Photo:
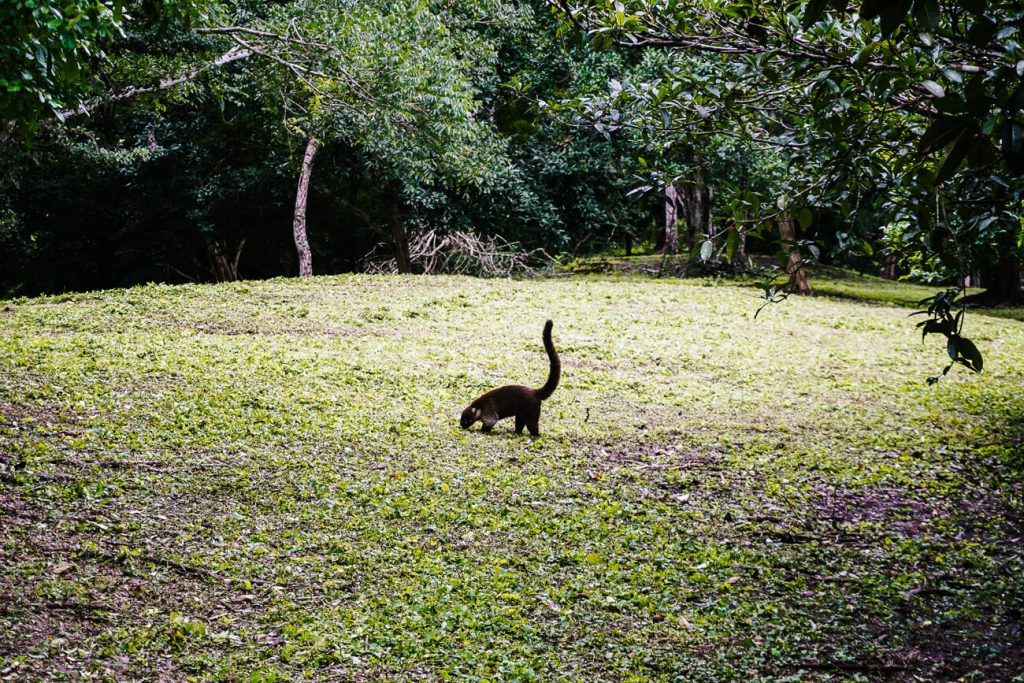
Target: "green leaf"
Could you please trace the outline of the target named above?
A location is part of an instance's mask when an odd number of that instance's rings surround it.
[[[934,319],[928,319],[918,323],[917,327],[922,328],[922,342],[928,334],[936,333],[948,336],[950,332],[948,323]]]
[[[877,42],[870,42],[859,51],[854,60],[854,65],[859,67],[865,65],[869,60],[873,53],[880,44]]]
[[[932,80],[926,80],[922,82],[922,86],[931,94],[936,98],[941,98],[945,96],[945,89],[939,84]]]
[[[986,16],[979,16],[972,24],[968,31],[967,38],[975,45],[979,47],[986,47],[992,40],[998,27],[997,24]]]
[[[975,372],[980,373],[983,368],[983,359],[981,354],[973,342],[966,338],[958,337],[958,350],[964,364]]]
[[[944,116],[938,116],[922,136],[918,148],[919,153],[926,154],[943,148],[957,139],[963,132],[968,125],[968,121],[963,118]]]
[[[813,215],[809,208],[803,206],[796,216],[800,228],[805,231],[810,227],[813,220]]]
[[[965,113],[967,110],[967,106],[962,96],[958,93],[951,93],[944,97],[932,100],[932,104],[939,112],[952,115]]]
[[[611,48],[614,43],[613,37],[608,32],[591,33],[590,38],[591,45],[595,50],[602,51]]]
[[[706,262],[710,260],[713,254],[714,246],[713,242],[709,240],[705,240],[702,244],[700,250],[700,257],[701,261]]]
[[[881,13],[888,3],[888,0],[864,0],[861,5],[860,11],[859,13],[862,18],[869,20],[877,16]]]
[[[726,260],[731,264],[734,262],[739,244],[739,230],[736,224],[733,224],[730,228],[727,235],[725,249]]]
[[[1024,125],[1014,120],[1007,120],[1003,126],[1002,141],[1002,153],[1007,166],[1016,174],[1024,174]]]
[[[880,19],[880,25],[883,35],[891,35],[905,20],[911,8],[912,0],[890,0],[882,11]]]
[[[998,156],[995,149],[986,136],[978,134],[975,138],[975,144],[969,149],[968,158],[968,165],[971,170],[979,170],[987,168],[994,165],[998,160]]]
[[[975,142],[974,137],[965,131],[960,136],[954,144],[952,148],[945,158],[936,176],[936,184],[941,183],[949,179],[954,175],[961,165]]]
[[[811,0],[807,3],[801,23],[803,29],[807,29],[819,20],[830,0]]]
[[[938,0],[915,0],[914,13],[917,20],[922,29],[932,31],[938,26],[940,19],[940,12]]]

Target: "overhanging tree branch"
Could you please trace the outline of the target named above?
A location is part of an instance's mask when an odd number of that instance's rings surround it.
[[[66,120],[83,115],[89,115],[98,108],[106,104],[122,102],[132,99],[140,95],[160,92],[191,81],[207,70],[224,66],[233,62],[245,59],[251,56],[252,52],[236,45],[211,62],[197,66],[184,73],[164,78],[151,85],[130,87],[113,93],[107,97],[99,98],[81,104],[76,108],[63,110],[57,113],[59,118]]]

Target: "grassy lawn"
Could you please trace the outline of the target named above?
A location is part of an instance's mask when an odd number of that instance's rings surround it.
[[[947,362],[939,339],[923,344],[902,304],[921,292],[844,276],[816,284],[838,296],[794,298],[751,319],[757,303],[751,288],[619,275],[518,281],[354,276],[184,287],[157,287],[0,302],[0,677],[101,679],[498,681],[1009,680],[1024,673],[1024,488],[1024,322],[971,314],[965,330],[986,356],[984,376],[957,369],[934,388],[924,382]],[[540,439],[514,435],[507,420],[490,435],[458,430],[458,413],[479,392],[511,381],[540,385],[548,372],[539,334],[549,316],[563,364],[563,383],[543,408]],[[845,297],[878,290],[870,304]]]

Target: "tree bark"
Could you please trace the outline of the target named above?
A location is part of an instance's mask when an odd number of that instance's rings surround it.
[[[778,220],[778,225],[783,251],[788,254],[788,262],[786,271],[790,278],[788,289],[791,293],[806,294],[811,292],[811,288],[808,282],[806,271],[803,265],[803,260],[796,242],[795,226],[792,218],[788,213],[784,213]]]
[[[293,221],[293,233],[299,260],[299,277],[312,277],[312,258],[307,236],[307,226],[306,217],[309,183],[312,171],[314,158],[319,148],[319,142],[311,136],[307,143],[298,184]]]
[[[208,269],[215,282],[237,281],[239,279],[238,266],[240,256],[246,240],[243,238],[236,247],[233,257],[229,257],[227,253],[227,242],[220,240],[215,240],[207,238]]]
[[[82,115],[89,115],[99,107],[109,103],[116,103],[132,99],[143,94],[160,92],[175,86],[192,81],[206,70],[212,67],[218,68],[239,60],[247,59],[253,54],[249,51],[238,46],[234,46],[209,64],[202,64],[176,76],[168,76],[151,85],[129,87],[79,105],[74,108],[58,111],[58,118],[65,120]]]
[[[1009,252],[991,272],[985,271],[981,278],[986,287],[985,291],[964,297],[965,302],[986,306],[991,305],[1007,304],[1018,305],[1024,304],[1024,271],[1021,264],[1013,254]]]
[[[661,250],[664,255],[677,253],[678,248],[677,237],[677,222],[679,218],[680,198],[677,190],[674,185],[667,185],[665,188],[665,222],[663,235],[661,241]]]
[[[746,246],[747,233],[749,222],[749,211],[744,209],[742,220],[736,227],[738,239],[737,247],[732,265],[735,270],[739,271],[746,268],[748,259],[747,255]]]
[[[409,274],[413,273],[411,260],[408,233],[401,219],[398,202],[392,196],[389,201],[389,224],[398,272],[402,274]]]
[[[1014,256],[1007,255],[1002,262],[993,281],[993,288],[1004,303],[1019,304],[1024,303],[1024,273],[1020,264]]]
[[[704,197],[698,174],[695,182],[686,186],[683,193],[685,203],[687,207],[687,242],[691,250],[697,245],[697,235],[703,232]]]
[[[891,280],[897,279],[897,274],[896,259],[894,254],[888,253],[884,256],[883,265],[879,273],[880,277]]]
[[[685,242],[689,250],[693,251],[697,245],[698,238],[705,239],[712,234],[711,224],[711,207],[714,193],[712,188],[705,185],[702,171],[698,168],[693,175],[693,181],[682,185],[677,190],[677,204],[686,227],[686,233]]]

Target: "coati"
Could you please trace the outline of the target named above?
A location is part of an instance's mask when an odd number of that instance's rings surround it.
[[[528,428],[531,435],[538,436],[541,402],[549,398],[559,383],[560,375],[560,360],[551,339],[552,321],[547,320],[543,332],[543,342],[550,361],[549,375],[545,384],[539,390],[521,385],[507,385],[490,391],[477,398],[462,412],[460,423],[461,429],[467,429],[478,421],[482,421],[482,432],[489,432],[500,419],[515,416],[515,433],[522,433],[524,426]]]

